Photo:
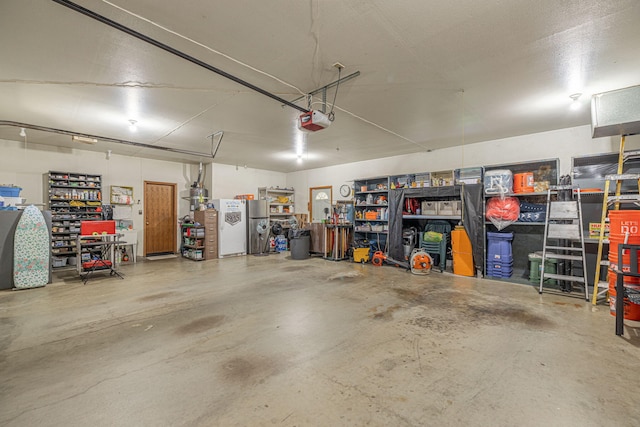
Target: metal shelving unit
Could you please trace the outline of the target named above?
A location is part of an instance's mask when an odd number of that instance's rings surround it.
[[[183,225],[181,227],[181,253],[183,257],[196,261],[200,261],[205,260],[205,226]]]
[[[359,240],[376,240],[379,248],[385,248],[388,234],[388,219],[389,213],[388,209],[389,177],[384,175],[383,177],[377,177],[354,180],[354,239]]]
[[[80,232],[80,222],[90,220],[102,220],[102,175],[54,171],[50,171],[44,174],[44,182],[46,209],[50,210],[52,215],[52,255],[58,259],[52,259],[54,271],[68,267],[73,268],[72,262],[76,262],[77,248],[76,240]],[[84,248],[81,254],[86,254],[84,258],[90,258],[94,248]],[[64,263],[59,266],[60,259],[64,259]]]
[[[484,256],[486,269],[487,255],[487,248],[486,233],[501,231],[514,233],[514,238],[512,242],[513,258],[513,275],[509,278],[499,278],[491,277],[492,280],[502,280],[524,284],[537,285],[537,283],[531,283],[528,276],[529,270],[529,253],[543,250],[544,222],[515,222],[500,231],[489,221],[485,221],[485,241]],[[525,162],[485,166],[484,171],[485,180],[488,172],[505,169],[510,170],[514,175],[519,173],[532,172],[536,183],[547,182],[547,185],[558,185],[559,158]],[[517,193],[509,192],[505,196],[514,197],[527,202],[546,205],[547,191]],[[498,195],[485,193],[485,206],[489,199]]]
[[[289,226],[286,219],[295,213],[295,190],[292,188],[284,188],[262,187],[258,189],[258,198],[261,200],[267,200],[268,204],[268,212],[270,223],[272,223],[277,220],[285,228]]]

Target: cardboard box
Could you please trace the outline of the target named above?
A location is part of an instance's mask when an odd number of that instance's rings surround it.
[[[378,219],[378,212],[374,211],[367,211],[369,212],[365,212],[365,219],[368,220],[374,220]]]
[[[434,201],[422,201],[421,204],[421,214],[424,215],[437,215],[437,206],[438,202]]]
[[[454,205],[455,201],[439,201],[438,204],[438,215],[454,215]]]
[[[246,200],[254,200],[254,194],[239,194],[241,195],[237,195],[233,198],[237,199]]]
[[[462,201],[458,200],[457,200],[450,202],[452,203],[453,211],[453,215],[462,215]]]

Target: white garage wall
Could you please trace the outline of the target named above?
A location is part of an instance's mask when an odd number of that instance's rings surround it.
[[[233,198],[237,195],[242,194],[253,194],[257,199],[259,187],[284,187],[287,179],[287,175],[283,173],[265,170],[218,164],[211,165],[213,172],[210,178],[213,181],[206,181],[208,184],[208,188],[212,189],[210,196],[212,198]]]
[[[193,164],[145,159],[112,154],[110,160],[106,159],[105,153],[45,146],[20,142],[0,139],[0,184],[13,184],[23,188],[20,196],[27,198],[27,203],[44,204],[44,174],[51,170],[98,174],[102,175],[103,200],[107,203],[110,185],[134,186],[134,198],[141,203],[131,206],[131,213],[134,224],[134,229],[138,230],[138,254],[143,255],[143,215],[141,211],[144,205],[143,194],[143,181],[152,181],[177,183],[179,199],[178,208],[178,219],[189,214],[189,189],[198,176],[198,166]],[[237,194],[254,193],[257,197],[257,188],[261,186],[284,186],[286,182],[286,174],[282,173],[241,167],[237,170],[234,166],[206,164],[205,169],[204,182],[212,198],[232,198]]]
[[[308,212],[307,208],[309,196],[308,187],[333,185],[333,201],[340,199],[339,190],[340,186],[346,183],[351,185],[354,179],[409,173],[457,169],[457,168],[521,162],[554,158],[560,158],[560,175],[570,174],[572,157],[618,151],[620,138],[612,137],[592,139],[590,125],[577,127],[465,145],[464,147],[456,147],[415,154],[398,156],[291,173],[287,174],[287,186],[296,188],[296,206],[299,213]],[[626,138],[625,149],[640,149],[640,135]]]
[[[552,158],[560,158],[561,175],[570,172],[571,158],[576,156],[618,151],[619,137],[591,139],[589,125],[484,142],[430,152],[392,157],[285,174],[279,172],[217,164],[206,164],[203,181],[212,198],[232,198],[238,194],[257,194],[259,187],[294,187],[296,191],[296,212],[307,213],[309,187],[332,185],[334,201],[340,199],[339,188],[344,183],[352,184],[354,179],[378,176],[441,170]],[[21,194],[29,203],[43,204],[43,174],[50,170],[103,174],[103,199],[107,199],[109,185],[134,186],[134,198],[141,201],[132,207],[134,226],[139,232],[139,242],[142,243],[143,215],[138,213],[143,207],[143,181],[155,181],[177,183],[180,197],[178,209],[179,218],[189,213],[188,195],[191,184],[197,179],[198,169],[197,165],[113,155],[108,161],[104,153],[44,146],[0,139],[0,184],[14,184],[24,188]],[[640,136],[627,137],[627,149],[640,149]],[[142,255],[143,248],[140,243],[138,251]]]
[[[134,223],[134,229],[138,230],[138,255],[143,254],[143,184],[145,180],[174,183],[178,185],[180,196],[189,186],[190,165],[180,163],[137,158],[112,154],[110,160],[106,159],[105,153],[45,146],[34,144],[25,144],[21,142],[0,140],[0,184],[12,184],[22,187],[21,197],[26,197],[27,203],[44,204],[44,174],[51,170],[97,174],[102,175],[102,196],[105,203],[109,200],[109,189],[111,185],[133,186],[134,190],[134,197],[137,203],[130,207],[131,217]],[[189,205],[188,201],[180,199],[178,205],[178,217],[188,214]]]

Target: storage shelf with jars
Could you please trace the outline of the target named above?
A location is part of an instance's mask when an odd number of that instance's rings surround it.
[[[388,221],[389,217],[388,204],[388,198],[390,181],[388,176],[354,180],[354,238],[357,240],[377,240],[377,245],[383,248],[386,242],[388,231]]]
[[[205,260],[205,226],[201,226],[190,224],[183,224],[181,227],[181,234],[182,238],[181,245],[181,253],[183,257],[196,261],[200,261]]]
[[[76,239],[80,231],[80,222],[90,220],[102,220],[102,179],[101,175],[55,171],[50,171],[44,174],[44,199],[46,203],[46,209],[50,210],[52,215],[52,239],[51,243],[53,259],[55,259],[54,270],[62,269],[73,264],[76,259]]]

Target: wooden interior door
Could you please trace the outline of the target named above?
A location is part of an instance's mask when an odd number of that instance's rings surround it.
[[[144,181],[144,204],[145,216],[144,239],[144,249],[145,255],[162,254],[171,254],[175,253],[177,245],[177,184],[173,183],[169,183]]]

